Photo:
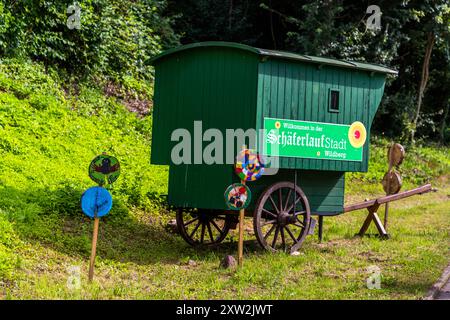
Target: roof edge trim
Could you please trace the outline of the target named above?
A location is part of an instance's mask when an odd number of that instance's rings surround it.
[[[148,60],[148,64],[152,64],[156,61],[164,57],[178,52],[201,47],[225,47],[234,48],[251,52],[256,54],[260,54],[260,50],[256,48],[243,44],[236,43],[232,42],[216,41],[208,41],[206,42],[201,42],[184,45],[170,49],[164,51]]]
[[[217,41],[209,41],[205,42],[201,42],[184,45],[164,51],[146,61],[152,66],[157,60],[179,52],[195,48],[208,47],[225,47],[238,49],[253,53],[260,56],[270,57],[307,62],[312,63],[322,64],[345,68],[386,74],[397,75],[398,71],[382,65],[366,63],[354,61],[349,61],[330,58],[309,56],[296,53],[287,52],[256,48],[248,45],[233,42]]]

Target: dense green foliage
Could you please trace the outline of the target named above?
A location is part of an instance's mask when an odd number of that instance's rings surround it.
[[[60,1],[22,0],[15,1],[3,0],[0,3],[0,56],[31,58],[43,62],[46,67],[56,67],[60,70],[78,78],[103,76],[117,82],[124,82],[129,77],[141,80],[150,80],[152,72],[144,61],[160,51],[162,47],[175,43],[177,39],[170,27],[169,19],[159,15],[165,3],[155,0],[95,0],[79,1],[81,12],[80,28],[68,29],[67,22],[73,11],[67,13],[68,7],[76,2],[68,0]]]
[[[94,156],[104,150],[120,158],[122,172],[112,191],[115,203],[111,214],[102,220],[109,224],[111,229],[132,225],[126,234],[146,232],[144,226],[133,222],[143,211],[149,219],[157,219],[168,209],[164,207],[163,196],[167,191],[168,176],[166,167],[149,165],[151,120],[147,118],[141,118],[130,112],[113,97],[105,97],[102,92],[82,85],[77,95],[66,92],[62,87],[57,72],[46,73],[42,63],[29,63],[7,60],[0,64],[0,159],[0,270],[0,277],[11,278],[12,272],[21,266],[20,256],[15,253],[22,242],[18,238],[50,244],[54,248],[87,256],[89,252],[89,219],[82,215],[79,205],[81,194],[86,188],[95,184],[88,178],[87,167]],[[407,187],[430,181],[450,171],[449,148],[424,147],[410,150],[401,170]],[[389,143],[384,139],[373,139],[368,173],[352,173],[347,176],[347,192],[351,193],[360,189],[360,181],[380,187],[379,182],[386,170],[386,147]],[[109,242],[112,252],[126,245],[123,238],[114,237]],[[146,250],[145,245],[136,243],[137,250]],[[155,236],[145,233],[150,240]],[[123,258],[128,253],[122,251]]]
[[[381,10],[381,31],[367,30],[365,24],[370,15],[366,11],[367,1],[331,0],[280,1],[262,0],[255,1],[243,0],[222,1],[218,0],[92,0],[78,1],[81,8],[80,29],[69,29],[67,24],[72,12],[67,12],[68,7],[76,2],[69,0],[53,2],[38,0],[0,0],[0,57],[30,58],[58,71],[68,87],[76,87],[80,80],[107,86],[114,84],[114,90],[105,90],[111,94],[129,99],[137,96],[148,107],[151,96],[152,68],[145,62],[161,50],[182,43],[211,40],[235,41],[261,47],[389,65],[399,70],[399,77],[388,81],[384,98],[374,123],[375,132],[405,142],[411,130],[417,131],[416,137],[448,143],[450,137],[450,44],[450,7],[447,0],[402,0],[377,2]],[[427,41],[430,34],[435,38],[429,68],[430,74],[416,128],[414,123]]]

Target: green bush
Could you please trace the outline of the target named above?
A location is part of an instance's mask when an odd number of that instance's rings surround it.
[[[166,6],[165,1],[151,0],[94,0],[78,1],[81,8],[80,29],[68,29],[67,21],[71,13],[67,13],[68,7],[76,2],[72,0],[54,1],[27,0],[15,1],[0,0],[0,56],[28,58],[42,62],[48,67],[56,67],[69,75],[75,75],[77,79],[88,77],[93,78],[105,78],[119,83],[129,77],[141,80],[150,80],[153,72],[145,63],[147,59],[160,51],[163,46],[171,46],[179,42],[170,25],[170,18],[161,16],[161,12]]]
[[[105,151],[118,157],[121,162],[122,173],[112,190],[116,204],[112,212],[111,216],[128,214],[128,208],[136,207],[150,211],[160,207],[151,201],[149,195],[166,193],[167,183],[167,168],[152,166],[149,163],[151,121],[147,118],[140,118],[130,112],[114,98],[104,96],[100,90],[84,85],[79,86],[79,96],[65,96],[62,90],[55,85],[56,81],[51,75],[45,75],[43,65],[27,62],[16,67],[16,62],[9,61],[0,68],[1,89],[6,92],[0,92],[0,155],[3,159],[0,163],[0,208],[11,220],[29,222],[37,216],[56,214],[66,216],[76,216],[81,214],[79,204],[81,194],[87,188],[94,185],[87,175],[87,167],[94,156]],[[21,93],[28,89],[30,93],[24,97]]]

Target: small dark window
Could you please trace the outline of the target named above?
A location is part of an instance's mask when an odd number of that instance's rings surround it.
[[[329,111],[332,112],[339,112],[339,90],[334,89],[330,89],[329,107]]]

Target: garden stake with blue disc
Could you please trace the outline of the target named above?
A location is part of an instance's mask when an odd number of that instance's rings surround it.
[[[82,211],[89,217],[94,219],[94,224],[92,241],[90,262],[89,271],[89,283],[93,280],[96,252],[99,224],[99,218],[108,214],[112,207],[112,197],[108,190],[102,187],[105,183],[110,185],[115,181],[116,181],[120,173],[120,165],[118,160],[114,157],[110,156],[105,153],[103,153],[93,159],[89,166],[89,175],[99,186],[88,188],[83,194],[81,198],[81,203]]]

